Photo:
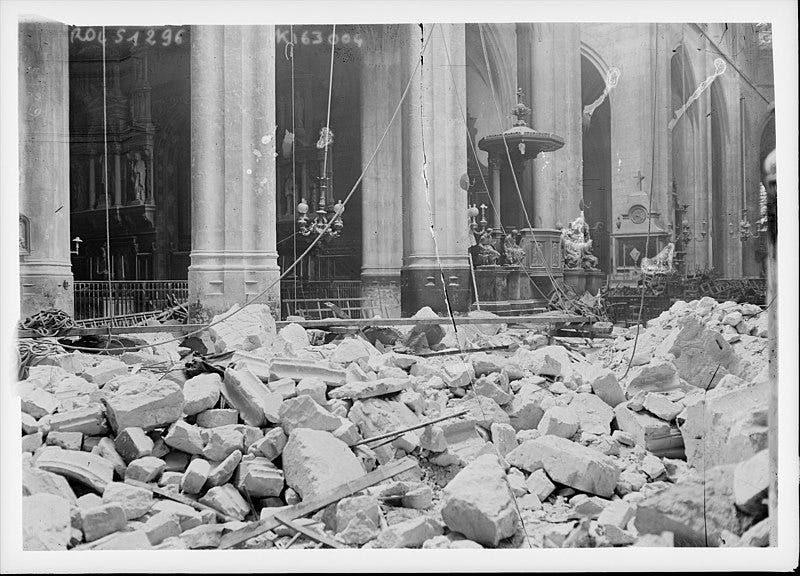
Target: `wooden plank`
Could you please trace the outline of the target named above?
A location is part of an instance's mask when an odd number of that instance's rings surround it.
[[[212,507],[193,500],[182,495],[173,493],[166,490],[155,485],[138,481],[130,478],[126,478],[125,483],[141,488],[149,490],[159,495],[172,500],[195,508],[202,511],[212,511],[217,517],[225,522],[231,522],[238,521],[238,519],[227,515],[220,511]]]
[[[327,494],[314,499],[303,502],[281,512],[283,518],[291,520],[311,514],[335,502],[378,483],[414,468],[418,464],[413,460],[407,457],[387,464],[357,479],[339,486]],[[227,534],[222,538],[219,548],[224,549],[230,548],[277,527],[280,523],[273,515],[272,517],[252,523],[245,527]]]
[[[329,537],[323,533],[310,529],[294,521],[284,517],[279,513],[272,516],[280,523],[292,529],[297,533],[331,548],[342,549],[347,547],[340,542],[334,539]]]
[[[406,428],[394,431],[360,441],[351,445],[351,448],[371,442],[402,435],[407,432],[427,426],[431,424],[461,416],[470,412],[469,408],[460,411],[423,422],[417,424]]]

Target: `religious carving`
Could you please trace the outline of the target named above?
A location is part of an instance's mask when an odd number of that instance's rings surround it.
[[[327,127],[322,127],[320,130],[320,135],[318,140],[316,144],[316,147],[321,150],[325,149],[327,147],[332,145],[334,140],[334,135],[332,131]]]
[[[643,257],[640,263],[642,273],[651,275],[654,274],[664,274],[673,271],[674,244],[670,242],[655,256],[651,258]]]
[[[134,152],[133,159],[130,164],[130,170],[133,193],[136,201],[143,203],[146,197],[146,174],[147,170],[145,161],[142,158],[141,153],[137,151],[138,152]]]
[[[596,270],[598,259],[591,252],[593,242],[590,236],[590,230],[585,220],[583,212],[581,212],[579,216],[566,227],[562,228],[561,233],[561,246],[565,269],[577,269],[582,268],[586,270]]]
[[[501,255],[494,247],[492,244],[492,228],[487,228],[479,237],[475,252],[476,266],[497,265]]]
[[[521,237],[520,233],[516,230],[512,230],[511,234],[505,235],[504,240],[505,264],[511,266],[518,266],[522,265],[525,259],[525,250],[518,245],[519,238]]]
[[[30,253],[30,220],[25,216],[21,214],[19,216],[19,251],[20,255],[25,255]]]

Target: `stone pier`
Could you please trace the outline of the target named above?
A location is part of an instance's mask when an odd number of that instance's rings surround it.
[[[70,253],[71,247],[70,224],[69,159],[68,33],[66,24],[44,21],[24,21],[19,25],[19,91],[20,253],[21,317],[27,317],[43,309],[54,307],[73,314],[73,295]]]

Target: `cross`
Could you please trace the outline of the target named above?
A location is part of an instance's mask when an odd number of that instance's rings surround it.
[[[637,170],[637,175],[633,177],[637,182],[637,187],[639,191],[642,191],[642,180],[646,177],[641,174],[641,170]]]

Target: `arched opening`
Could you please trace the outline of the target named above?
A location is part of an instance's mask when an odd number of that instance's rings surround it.
[[[671,218],[675,231],[675,261],[677,266],[690,273],[698,266],[704,266],[703,250],[696,240],[698,221],[703,219],[705,212],[700,204],[706,201],[698,185],[702,182],[698,174],[697,165],[697,155],[700,151],[698,143],[698,106],[695,102],[677,121],[672,129],[670,142],[671,148],[671,175],[670,180],[672,193]],[[696,86],[689,59],[681,45],[675,50],[671,60],[671,108],[672,113],[680,109],[694,91]],[[681,233],[685,224],[690,233],[685,239]]]
[[[749,253],[743,251],[743,275],[749,277],[753,276],[766,277],[767,247],[766,236],[761,236],[757,238],[752,238],[743,246]],[[764,123],[760,138],[756,170],[755,174],[761,176],[765,158],[776,147],[775,130],[775,118],[773,109]],[[758,233],[758,221],[760,217],[760,194],[758,185],[750,185],[746,191],[747,205],[747,218],[751,225],[750,233]]]
[[[725,191],[723,187],[725,166],[724,155],[725,114],[724,103],[720,88],[715,82],[710,88],[711,100],[710,118],[711,146],[711,208],[709,216],[710,235],[712,244],[711,250],[712,266],[718,274],[722,275],[726,274],[725,250],[726,252],[725,236],[727,232],[727,220],[725,210]]]
[[[582,142],[583,179],[583,196],[584,216],[591,231],[595,254],[599,260],[598,267],[607,272],[611,272],[610,241],[610,221],[612,192],[611,185],[611,111],[609,97],[608,97],[594,110],[589,121],[585,120]],[[605,80],[596,67],[587,57],[581,56],[581,81],[582,103],[584,107],[591,104],[602,95],[605,85]]]

